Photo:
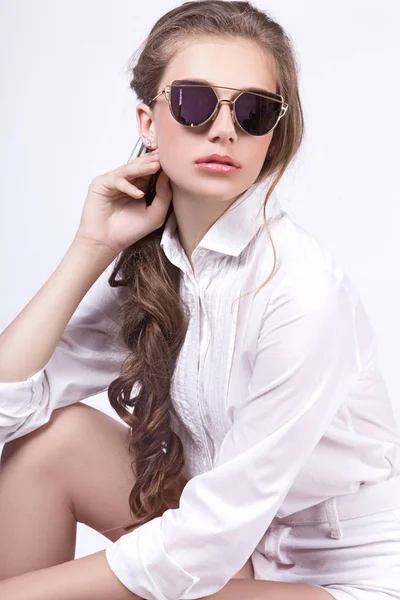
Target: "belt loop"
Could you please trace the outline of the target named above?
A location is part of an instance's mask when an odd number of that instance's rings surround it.
[[[343,534],[340,526],[340,522],[336,502],[336,497],[332,497],[324,502],[327,517],[330,530],[331,537],[338,539],[342,538]]]

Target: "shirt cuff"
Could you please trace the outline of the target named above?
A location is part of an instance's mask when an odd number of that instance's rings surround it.
[[[0,417],[3,426],[24,420],[34,413],[38,406],[43,393],[44,368],[25,380],[16,382],[0,382]]]
[[[123,536],[112,545],[106,549],[106,558],[111,569],[124,586],[145,600],[182,600],[189,598],[188,594],[193,586],[198,582],[199,578],[190,574],[171,558],[165,551],[162,540],[162,517],[157,517]]]

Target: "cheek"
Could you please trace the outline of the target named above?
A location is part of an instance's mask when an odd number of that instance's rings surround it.
[[[269,147],[271,143],[272,139],[273,132],[272,132],[266,136],[262,136],[258,139],[255,140],[255,147],[254,151],[260,163],[262,164],[268,152]]]
[[[157,130],[157,141],[162,163],[166,173],[175,176],[179,174],[179,169],[182,173],[182,167],[192,162],[199,154],[202,144],[202,140],[193,135],[193,132],[179,124],[172,116],[167,115],[160,125]]]
[[[176,122],[177,128],[169,124],[163,127],[162,135],[158,135],[158,145],[160,153],[160,158],[162,167],[167,176],[174,182],[179,182],[186,179],[189,172],[188,166],[196,152],[196,143],[192,140],[188,139],[185,131],[181,132],[183,128]]]
[[[266,158],[271,141],[272,137],[269,133],[266,141],[265,139],[255,140],[256,142],[253,147],[248,153],[248,157],[250,157],[250,161],[255,165],[256,169],[260,170],[262,167]]]
[[[180,135],[179,127],[179,123],[173,123],[171,118],[163,121],[162,126],[157,129],[157,143],[160,153],[161,158],[168,161],[181,153],[180,149],[184,143],[183,136]]]
[[[266,145],[265,140],[254,140],[257,142],[255,144],[249,145],[248,149],[242,155],[246,161],[247,167],[255,171],[259,172],[263,165],[267,154],[270,143],[270,140]]]

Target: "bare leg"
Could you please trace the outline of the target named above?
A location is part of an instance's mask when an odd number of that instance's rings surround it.
[[[125,533],[122,527],[131,520],[128,498],[134,481],[131,465],[132,459],[127,448],[128,427],[105,414],[81,403],[54,410],[48,425],[5,445],[1,459],[0,472],[0,581],[72,560],[75,552],[76,522],[82,522],[114,541]],[[232,581],[215,596],[220,600],[249,600],[264,597],[273,600],[329,599],[330,594],[313,586],[261,581]],[[253,568],[250,559],[232,579],[254,579]],[[182,489],[184,482],[180,481],[178,488]]]
[[[5,445],[1,458],[0,473],[0,580],[69,561],[74,558],[76,538],[76,522],[85,524],[114,541],[124,534],[123,525],[131,521],[128,498],[134,481],[131,465],[132,459],[127,446],[128,427],[102,412],[84,404],[80,403],[55,410],[48,424]],[[234,578],[252,578],[254,573],[250,559]],[[178,488],[178,497],[186,481],[180,480]]]
[[[35,456],[30,457],[26,455],[35,444],[27,443],[25,449],[22,445],[14,456],[9,456],[11,444],[7,444],[2,452],[5,459],[0,468],[0,580],[25,572],[71,560],[74,556],[76,537],[76,522],[67,499],[62,491],[49,479],[48,474],[35,463]]]
[[[4,446],[0,470],[0,580],[74,559],[76,536],[76,522],[85,523],[115,542],[124,532],[121,525],[131,520],[128,499],[134,480],[130,464],[131,458],[126,445],[127,427],[104,413],[83,404],[75,404],[54,411],[48,424]]]

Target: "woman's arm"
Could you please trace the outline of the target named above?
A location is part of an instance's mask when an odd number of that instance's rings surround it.
[[[52,275],[24,308],[0,335],[0,381],[5,383],[25,380],[44,367],[52,355],[57,344],[72,315],[90,288],[115,257],[102,247],[78,241],[74,239],[60,263]]]
[[[104,391],[119,374],[121,366],[128,352],[119,335],[118,314],[126,289],[122,287],[112,288],[107,282],[115,264],[106,253],[86,245],[74,243],[53,275],[20,314],[0,336],[0,444],[6,443],[23,436],[47,423],[54,409],[69,405]]]
[[[245,394],[228,407],[233,422],[215,453],[212,468],[191,478],[183,489],[178,509],[166,510],[161,517],[157,517],[121,537],[106,549],[106,557],[112,570],[125,586],[140,597],[159,600],[200,598],[216,594],[223,589],[254,551],[285,499],[299,473],[303,469],[358,378],[362,365],[361,360],[370,342],[370,328],[365,328],[365,315],[357,310],[357,299],[342,270],[312,269],[293,273],[278,286],[266,306],[262,317],[251,377]]]
[[[46,568],[13,577],[0,582],[0,600],[119,600],[143,600],[133,593],[121,583],[108,566],[104,550],[91,555]],[[229,591],[232,592],[232,581],[239,579],[254,583],[254,571],[250,558],[245,565],[227,585],[223,590],[213,595],[212,600],[225,600]],[[242,586],[236,590],[242,592]],[[228,600],[233,600],[230,594]],[[248,600],[248,596],[242,596]]]
[[[108,566],[104,550],[94,554],[58,565],[14,577],[0,582],[0,600],[143,600],[123,585],[115,576]],[[292,588],[293,584],[250,579],[249,572],[254,572],[250,558],[242,570],[219,591],[211,595],[197,600],[266,600],[273,597],[285,598],[294,597]],[[303,584],[296,584],[296,598],[310,600],[328,597],[328,593],[309,585]]]
[[[120,582],[108,565],[104,550],[91,555],[46,568],[26,573],[0,581],[0,600],[143,600],[133,593]]]

